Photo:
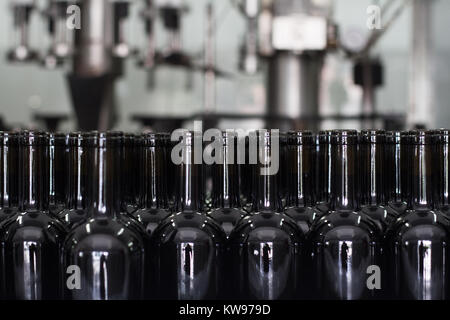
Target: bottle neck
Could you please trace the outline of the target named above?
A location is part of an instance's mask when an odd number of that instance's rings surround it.
[[[384,158],[385,154],[384,149],[384,144],[380,143],[362,143],[360,146],[360,156],[361,174],[361,178],[360,180],[361,184],[360,188],[361,192],[361,205],[385,205],[384,184]]]
[[[88,170],[85,174],[88,180],[89,213],[92,218],[115,218],[120,211],[121,199],[121,175],[116,173],[121,173],[121,154],[122,150],[121,146],[111,146],[106,146],[85,148],[86,162],[88,165],[84,168]]]
[[[183,155],[183,162],[177,166],[178,175],[177,196],[176,210],[180,212],[191,211],[202,212],[203,194],[203,168],[202,164],[196,164],[194,161],[194,147],[191,145],[184,146],[182,151]]]
[[[317,172],[316,174],[317,178],[316,195],[316,199],[317,203],[329,203],[331,198],[331,168],[332,164],[331,151],[331,144],[324,141],[320,141],[316,148],[318,148],[316,152],[317,156],[316,161],[317,161],[316,168]],[[320,140],[327,139],[323,137]]]
[[[417,144],[412,146],[413,155],[412,162],[412,179],[411,192],[410,207],[414,210],[418,210],[433,209],[432,178],[433,165],[432,161],[433,147],[429,144]]]
[[[288,163],[289,173],[288,177],[289,181],[289,187],[288,206],[295,207],[305,207],[314,205],[313,182],[314,174],[312,162],[313,152],[313,146],[305,145],[290,145],[288,149]]]
[[[65,205],[66,200],[67,172],[67,147],[63,145],[58,145],[56,146],[50,146],[49,149],[49,205]]]
[[[20,150],[20,166],[21,170],[20,185],[20,209],[23,211],[43,211],[48,209],[48,187],[49,183],[48,179],[49,175],[48,161],[48,145],[21,145]]]
[[[254,206],[254,210],[259,212],[262,211],[267,211],[278,212],[281,210],[282,206],[279,195],[279,185],[278,187],[279,180],[278,176],[279,172],[279,146],[277,137],[271,137],[271,141],[270,145],[262,142],[263,138],[260,138],[258,143],[259,147],[258,150],[259,158],[257,163],[254,167],[256,171],[254,173],[256,192]]]
[[[8,142],[6,142],[1,149],[0,160],[1,163],[0,168],[1,172],[0,189],[1,195],[0,199],[1,203],[1,207],[6,208],[17,208],[19,204],[19,149],[17,143],[11,144]]]
[[[122,176],[122,186],[123,184],[122,193],[122,204],[124,210],[127,205],[136,205],[137,200],[136,197],[136,179],[137,181],[136,172],[137,160],[136,156],[134,138],[126,137],[125,140],[125,144],[123,148],[123,167],[121,168]]]
[[[401,147],[399,143],[392,143],[387,145],[387,151],[386,153],[387,157],[386,170],[387,174],[386,176],[388,184],[388,191],[387,189],[388,197],[388,201],[396,203],[399,203],[403,201],[403,190],[401,180]]]
[[[449,155],[450,150],[449,135],[441,138],[442,140],[439,145],[438,149],[437,154],[439,161],[439,168],[436,181],[440,181],[439,185],[439,189],[438,200],[439,206],[450,206],[450,153]]]
[[[71,146],[69,153],[68,162],[69,170],[67,206],[70,209],[76,209],[81,210],[86,208],[85,202],[86,200],[85,194],[86,188],[84,181],[88,176],[83,175],[83,172],[87,173],[88,172],[87,168],[83,169],[82,166],[87,164],[82,161],[83,149],[80,145]]]
[[[143,147],[141,154],[141,198],[140,202],[142,207],[154,209],[167,208],[168,203],[166,177],[167,171],[167,162],[171,159],[166,159],[164,147],[162,146],[152,146],[148,147]]]
[[[358,204],[356,190],[357,181],[356,168],[356,161],[357,149],[356,145],[350,144],[337,144],[332,146],[331,159],[332,157],[331,180],[331,192],[332,196],[331,207],[332,210],[357,210],[359,206]]]
[[[235,152],[236,148],[231,149],[229,145],[222,145],[221,163],[215,163],[213,166],[213,208],[236,208],[240,207],[239,188],[239,176],[237,160],[235,156]]]

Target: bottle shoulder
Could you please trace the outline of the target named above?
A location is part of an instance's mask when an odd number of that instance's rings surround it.
[[[248,214],[244,210],[237,208],[218,208],[213,210],[208,214],[211,218],[220,223],[227,222],[236,223]]]
[[[406,238],[410,237],[418,239],[424,239],[444,236],[446,237],[450,236],[450,222],[448,218],[446,218],[444,214],[439,211],[431,210],[407,210],[402,216],[398,217],[386,234],[388,238]]]
[[[148,222],[161,221],[168,217],[171,213],[168,209],[158,208],[140,208],[133,213],[134,218],[136,218],[139,222],[144,223]]]
[[[10,218],[19,212],[19,209],[16,207],[3,207],[1,208],[0,209],[0,223]]]
[[[294,220],[284,213],[268,212],[257,212],[243,218],[234,229],[230,236],[230,241],[239,243],[255,241],[283,241],[288,240],[293,243],[298,243],[304,240],[305,236]]]
[[[23,212],[19,211],[13,216],[1,223],[0,228],[3,241],[20,241],[21,238],[24,241],[40,241],[46,239],[56,242],[57,241],[62,241],[67,232],[65,225],[60,220],[49,215],[49,213],[44,211],[27,211]]]
[[[349,210],[341,210],[339,211],[331,211],[322,217],[314,223],[311,229],[311,237],[316,241],[323,241],[331,238],[332,237],[342,237],[348,240],[356,238],[364,238],[368,237],[372,240],[378,240],[381,236],[381,231],[380,229],[373,220],[361,212]]]
[[[66,250],[92,251],[120,249],[121,250],[127,250],[127,248],[132,251],[141,250],[144,246],[144,241],[141,235],[125,225],[123,222],[115,218],[91,218],[79,224],[72,229],[67,236],[64,246]]]
[[[226,239],[226,236],[223,230],[219,224],[205,214],[193,211],[186,211],[173,214],[167,217],[155,230],[153,234],[153,238],[157,243],[180,242],[184,242],[188,241],[195,242],[207,242],[212,241],[216,243],[224,243]]]

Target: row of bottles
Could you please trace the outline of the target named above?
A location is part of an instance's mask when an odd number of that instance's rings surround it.
[[[444,130],[400,132],[337,130],[314,133],[306,131],[283,133],[261,130],[242,137],[234,131],[221,132],[208,146],[199,132],[182,131],[177,134],[151,133],[135,135],[118,132],[95,132],[60,134],[27,131],[0,133],[0,288],[3,299],[48,299],[104,300],[111,299],[333,299],[348,300],[385,298],[398,299],[448,299],[450,286],[448,241],[450,228],[450,131]]]

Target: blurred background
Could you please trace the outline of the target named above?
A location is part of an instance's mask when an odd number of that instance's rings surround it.
[[[190,127],[194,119],[203,120],[203,127],[238,128],[274,127],[284,129],[376,128],[395,129],[418,127],[449,127],[450,113],[450,39],[446,33],[450,28],[450,0],[219,0],[133,0],[129,1],[95,0],[64,1],[56,0],[13,0],[0,2],[0,115],[2,128],[41,128],[51,130],[100,129],[141,130],[145,128],[167,131],[182,126]],[[81,29],[76,29],[78,18]]]

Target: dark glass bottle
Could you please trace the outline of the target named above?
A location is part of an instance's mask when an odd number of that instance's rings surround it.
[[[68,135],[63,133],[49,133],[49,140],[50,144],[49,149],[49,159],[48,157],[49,165],[49,212],[53,215],[57,216],[64,209],[66,204],[68,171],[68,153],[69,149],[68,142]]]
[[[78,132],[74,132],[69,135],[69,153],[67,159],[68,170],[67,177],[67,190],[66,207],[58,215],[60,219],[64,222],[69,229],[87,218],[86,213],[86,182],[88,170],[82,166],[89,165],[83,161],[83,139],[89,135]]]
[[[45,211],[48,207],[48,177],[49,137],[46,133],[30,132],[22,132],[19,137],[20,141],[19,152],[19,212],[11,218],[6,220],[0,225],[2,248],[2,264],[5,276],[3,280],[6,285],[6,297],[10,299],[30,300],[53,299],[61,299],[61,267],[60,252],[66,231],[64,225]]]
[[[222,133],[220,142],[222,146],[221,163],[217,163],[213,164],[213,210],[209,215],[221,225],[228,237],[236,225],[247,213],[241,209],[239,190],[239,174],[237,160],[237,133],[234,131],[227,131]]]
[[[168,217],[170,214],[168,207],[167,184],[168,161],[170,161],[166,152],[167,136],[164,134],[159,134],[149,133],[142,136],[139,140],[139,153],[140,159],[139,163],[140,185],[140,208],[133,213],[134,217],[143,224],[148,234],[151,235],[161,221]]]
[[[434,181],[438,182],[438,188],[435,187],[435,200],[437,204],[437,209],[450,219],[450,129],[441,129],[436,132],[437,136],[436,151],[438,169],[433,170],[433,175]]]
[[[250,135],[250,146],[258,141],[259,163],[254,166],[255,188],[254,205],[255,213],[244,217],[238,224],[230,235],[229,242],[232,258],[233,290],[234,296],[243,299],[261,299],[265,300],[286,299],[292,299],[298,297],[303,287],[299,280],[303,267],[301,257],[304,244],[304,235],[293,220],[283,213],[278,191],[279,158],[279,135],[275,132],[261,131],[256,135]]]
[[[331,174],[331,197],[330,212],[315,222],[311,229],[312,255],[312,267],[315,274],[314,280],[316,298],[347,300],[369,299],[376,296],[375,291],[369,290],[366,284],[367,276],[367,268],[372,265],[381,265],[381,237],[379,228],[370,218],[358,211],[357,182],[357,132],[352,130],[334,130],[331,135],[331,157],[332,161]]]
[[[367,215],[375,221],[383,232],[392,224],[398,214],[392,208],[387,205],[386,198],[385,180],[387,180],[385,168],[385,157],[386,135],[384,131],[380,130],[362,130],[360,136],[359,154],[360,174],[360,198],[361,212]]]
[[[300,131],[298,132],[290,132],[288,136],[288,141],[287,160],[286,164],[287,170],[287,176],[289,187],[287,206],[284,212],[294,220],[306,236],[309,232],[310,228],[314,221],[323,214],[312,206],[315,204],[314,193],[314,169],[313,165],[315,142],[315,137],[310,131]]]
[[[224,232],[214,220],[202,213],[203,196],[201,194],[203,190],[202,181],[202,162],[195,161],[195,149],[202,145],[202,138],[200,133],[188,132],[183,132],[180,142],[174,146],[176,154],[182,153],[182,162],[177,164],[177,170],[178,178],[176,190],[177,194],[176,212],[163,221],[155,231],[152,238],[155,246],[154,256],[157,273],[158,292],[160,298],[169,299],[191,300],[216,299],[220,297],[222,287],[223,259],[226,237]]]
[[[388,273],[393,288],[390,288],[395,298],[414,300],[430,300],[447,299],[449,292],[449,276],[448,272],[449,258],[449,222],[442,213],[434,210],[432,187],[437,185],[433,179],[433,172],[436,168],[436,137],[434,133],[422,131],[418,131],[410,134],[409,138],[411,149],[409,161],[410,165],[409,169],[411,173],[410,185],[411,195],[406,213],[397,219],[394,225],[389,229],[386,237],[388,245],[388,253],[392,268]]]
[[[240,196],[242,208],[247,214],[251,214],[253,209],[253,167],[255,164],[250,160],[249,136],[242,136],[238,134],[238,150],[244,150],[237,154],[239,158],[238,160],[239,180]]]
[[[402,163],[406,163],[401,161],[401,133],[397,131],[386,132],[386,168],[384,176],[386,177],[387,191],[387,200],[390,207],[397,212],[397,215],[402,215],[406,211],[407,205],[403,188],[405,186],[402,182]]]
[[[120,218],[121,195],[121,175],[116,173],[121,172],[123,145],[122,137],[101,133],[97,135],[84,138],[82,142],[83,150],[83,162],[88,164],[82,168],[86,170],[88,194],[86,214],[88,219],[71,230],[66,239],[63,253],[65,270],[70,270],[70,266],[78,266],[81,277],[78,290],[75,286],[77,282],[71,282],[70,274],[64,274],[64,283],[65,295],[66,299],[83,300],[108,300],[139,299],[143,297],[144,269],[144,241],[140,235],[124,225]]]
[[[19,205],[19,137],[18,133],[10,133],[2,132],[0,135],[0,200],[1,204],[0,211],[0,223],[17,213]]]
[[[330,207],[331,191],[331,145],[330,141],[331,137],[331,131],[320,131],[316,139],[316,157],[315,170],[316,174],[315,178],[316,184],[315,183],[316,189],[316,209],[320,211],[323,214],[327,213]]]

